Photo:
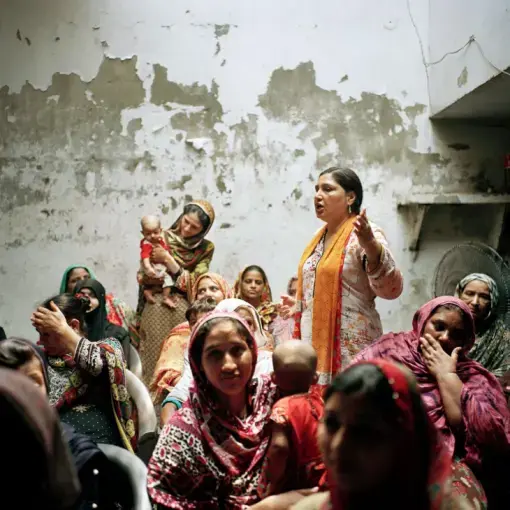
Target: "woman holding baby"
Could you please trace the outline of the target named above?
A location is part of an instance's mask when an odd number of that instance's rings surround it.
[[[140,326],[140,356],[142,361],[144,382],[149,385],[160,351],[161,343],[175,326],[185,321],[185,315],[192,289],[197,278],[202,274],[207,272],[214,252],[214,243],[205,239],[215,219],[214,209],[210,203],[204,200],[195,200],[185,206],[182,213],[171,228],[161,233],[166,248],[155,243],[150,258],[152,264],[164,264],[167,274],[148,281],[142,270],[138,274],[138,280],[141,286],[138,310],[141,315]],[[151,302],[145,299],[143,290],[146,283],[150,284],[153,290],[156,285],[161,286],[161,293],[153,292]],[[162,292],[166,275],[172,279],[169,294]]]

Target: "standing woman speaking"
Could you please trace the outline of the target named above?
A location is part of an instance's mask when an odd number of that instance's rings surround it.
[[[400,296],[403,286],[403,278],[391,254],[383,231],[368,220],[365,209],[361,210],[363,190],[359,177],[350,169],[334,167],[321,172],[317,183],[314,204],[317,217],[325,223],[305,249],[299,265],[295,314],[296,324],[294,336],[312,344],[318,355],[319,385],[327,385],[338,371],[347,365],[358,352],[382,334],[381,320],[375,306],[375,298],[395,299]]]

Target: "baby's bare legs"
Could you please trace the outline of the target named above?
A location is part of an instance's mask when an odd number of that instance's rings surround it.
[[[175,302],[171,296],[171,287],[164,287],[162,291],[163,295],[163,303],[171,309],[175,309],[176,305],[177,304]]]
[[[143,293],[144,293],[144,297],[147,302],[152,304],[156,303],[153,292],[154,291],[150,288],[144,288]]]

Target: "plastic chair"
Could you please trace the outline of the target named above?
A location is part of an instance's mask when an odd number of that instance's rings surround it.
[[[137,350],[135,349],[133,345],[130,344],[129,361],[128,369],[141,380],[142,380],[143,371],[142,366],[141,360]]]
[[[123,472],[129,480],[133,497],[133,510],[152,510],[151,503],[147,491],[147,467],[137,456],[122,448],[113,445],[103,444],[98,444],[99,447],[111,462]],[[122,490],[121,486],[118,490]]]
[[[137,408],[138,414],[138,448],[137,454],[147,465],[158,438],[158,422],[156,413],[149,392],[146,387],[139,378],[134,375],[130,370],[126,370],[126,381],[127,389]]]

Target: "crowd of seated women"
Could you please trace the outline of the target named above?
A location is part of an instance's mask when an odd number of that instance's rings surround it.
[[[371,222],[362,206],[363,190],[357,175],[349,169],[331,168],[321,174],[316,185],[315,212],[324,223],[305,249],[296,274],[282,298],[274,301],[266,272],[258,265],[246,266],[232,285],[209,269],[215,246],[205,238],[216,218],[211,204],[200,199],[188,204],[164,236],[165,244],[152,250],[151,261],[166,267],[172,282],[169,300],[156,291],[148,302],[141,285],[137,312],[107,292],[87,265],[73,265],[64,273],[59,294],[45,300],[30,318],[39,335],[38,345],[12,336],[0,341],[0,401],[4,438],[15,432],[21,439],[6,450],[6,459],[13,459],[8,483],[20,486],[19,475],[29,457],[34,482],[33,503],[48,508],[86,508],[91,501],[100,508],[132,508],[132,497],[107,488],[128,485],[106,460],[100,445],[114,445],[135,455],[138,451],[139,428],[137,407],[127,383],[134,347],[142,360],[142,377],[160,420],[159,438],[148,463],[146,490],[155,509],[366,509],[375,507],[405,509],[499,509],[510,507],[510,414],[505,395],[510,381],[509,333],[504,318],[497,314],[500,292],[497,282],[486,274],[470,273],[458,283],[455,296],[436,297],[417,310],[409,332],[383,334],[374,299],[396,299],[403,292],[403,278],[382,230]]]

